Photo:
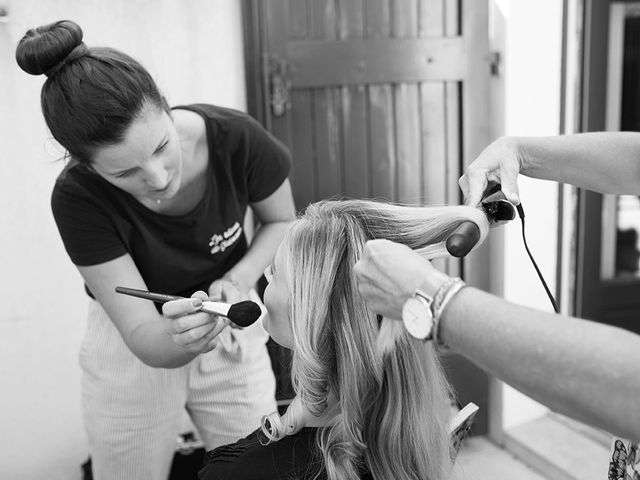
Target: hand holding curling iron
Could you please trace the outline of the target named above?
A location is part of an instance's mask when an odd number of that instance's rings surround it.
[[[485,148],[474,162],[466,169],[465,173],[458,181],[461,190],[465,199],[465,203],[470,206],[479,206],[491,181],[501,184],[501,190],[507,200],[514,205],[520,205],[519,191],[517,183],[517,178],[521,170],[525,169],[527,163],[521,149],[518,149],[513,139],[509,137],[502,137]]]

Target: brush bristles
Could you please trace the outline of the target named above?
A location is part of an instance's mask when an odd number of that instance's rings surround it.
[[[232,322],[241,327],[246,327],[251,325],[257,321],[262,312],[258,304],[249,300],[239,302],[232,305],[229,310],[227,316]]]

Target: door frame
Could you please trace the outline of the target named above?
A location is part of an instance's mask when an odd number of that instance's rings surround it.
[[[247,112],[269,130],[270,125],[268,123],[269,117],[266,113],[265,106],[267,95],[264,89],[266,74],[262,52],[265,41],[264,32],[260,20],[263,16],[263,2],[259,0],[242,0],[241,4],[243,24],[243,32],[245,67],[245,77],[247,105]]]
[[[612,273],[610,268],[603,269],[603,255],[608,255],[612,252],[603,252],[603,248],[612,248],[615,243],[614,233],[606,231],[615,228],[615,220],[604,219],[603,210],[610,214],[616,211],[615,196],[601,194],[581,189],[579,193],[575,312],[576,316],[605,323],[638,332],[639,326],[634,313],[639,309],[637,302],[632,301],[640,288],[640,278],[602,278]],[[639,1],[584,0],[585,6],[583,90],[581,105],[582,110],[580,131],[620,131],[620,106],[613,103],[621,100],[621,73],[612,69],[620,66],[616,44],[622,41],[623,32],[619,31],[618,26],[611,24],[611,17],[624,18],[623,10],[632,4],[638,5]],[[614,2],[618,7],[612,9]],[[613,261],[610,255],[607,260]]]

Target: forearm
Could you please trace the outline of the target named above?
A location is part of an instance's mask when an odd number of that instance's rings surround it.
[[[214,328],[208,316],[204,314],[200,317],[201,323],[194,326],[202,328],[188,332],[188,341],[184,343],[187,347],[176,344],[174,336],[168,330],[173,324],[158,312],[151,302],[116,293],[115,286],[120,285],[146,290],[147,288],[132,258],[127,254],[103,264],[78,268],[88,286],[119,332],[127,346],[140,360],[149,366],[163,368],[175,368],[184,365],[190,361],[199,353],[206,350],[206,345],[197,344],[195,349],[191,344],[198,341],[201,335],[205,335]],[[187,300],[191,309],[198,310],[191,300]],[[211,338],[205,338],[201,343],[207,342]]]
[[[197,354],[189,352],[175,343],[167,332],[163,321],[159,317],[157,321],[149,321],[141,324],[130,333],[128,345],[134,354],[143,362],[151,367],[162,368],[178,368],[190,362]]]
[[[282,240],[287,229],[291,223],[290,221],[284,221],[282,222],[273,222],[264,224],[258,229],[248,250],[242,259],[227,272],[226,277],[238,284],[249,288],[253,287],[263,273],[265,269],[271,262],[279,245]]]
[[[640,375],[637,367],[640,363],[640,336],[612,327],[588,321],[545,313],[511,304],[474,288],[465,288],[452,299],[441,319],[441,338],[456,352],[464,356],[492,374],[554,410],[626,438],[640,439],[640,410],[637,405],[640,394]]]
[[[640,133],[632,132],[596,132],[580,134],[546,137],[510,137],[504,138],[520,153],[522,174],[535,178],[551,180],[574,185],[603,193],[630,194],[640,194]]]

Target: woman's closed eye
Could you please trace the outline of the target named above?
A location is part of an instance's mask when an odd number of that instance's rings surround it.
[[[168,146],[169,140],[164,141],[162,144],[158,146],[154,153],[158,153],[163,151]]]
[[[126,170],[118,173],[115,175],[113,175],[117,178],[125,178],[130,176],[137,170],[134,168],[132,169]]]

